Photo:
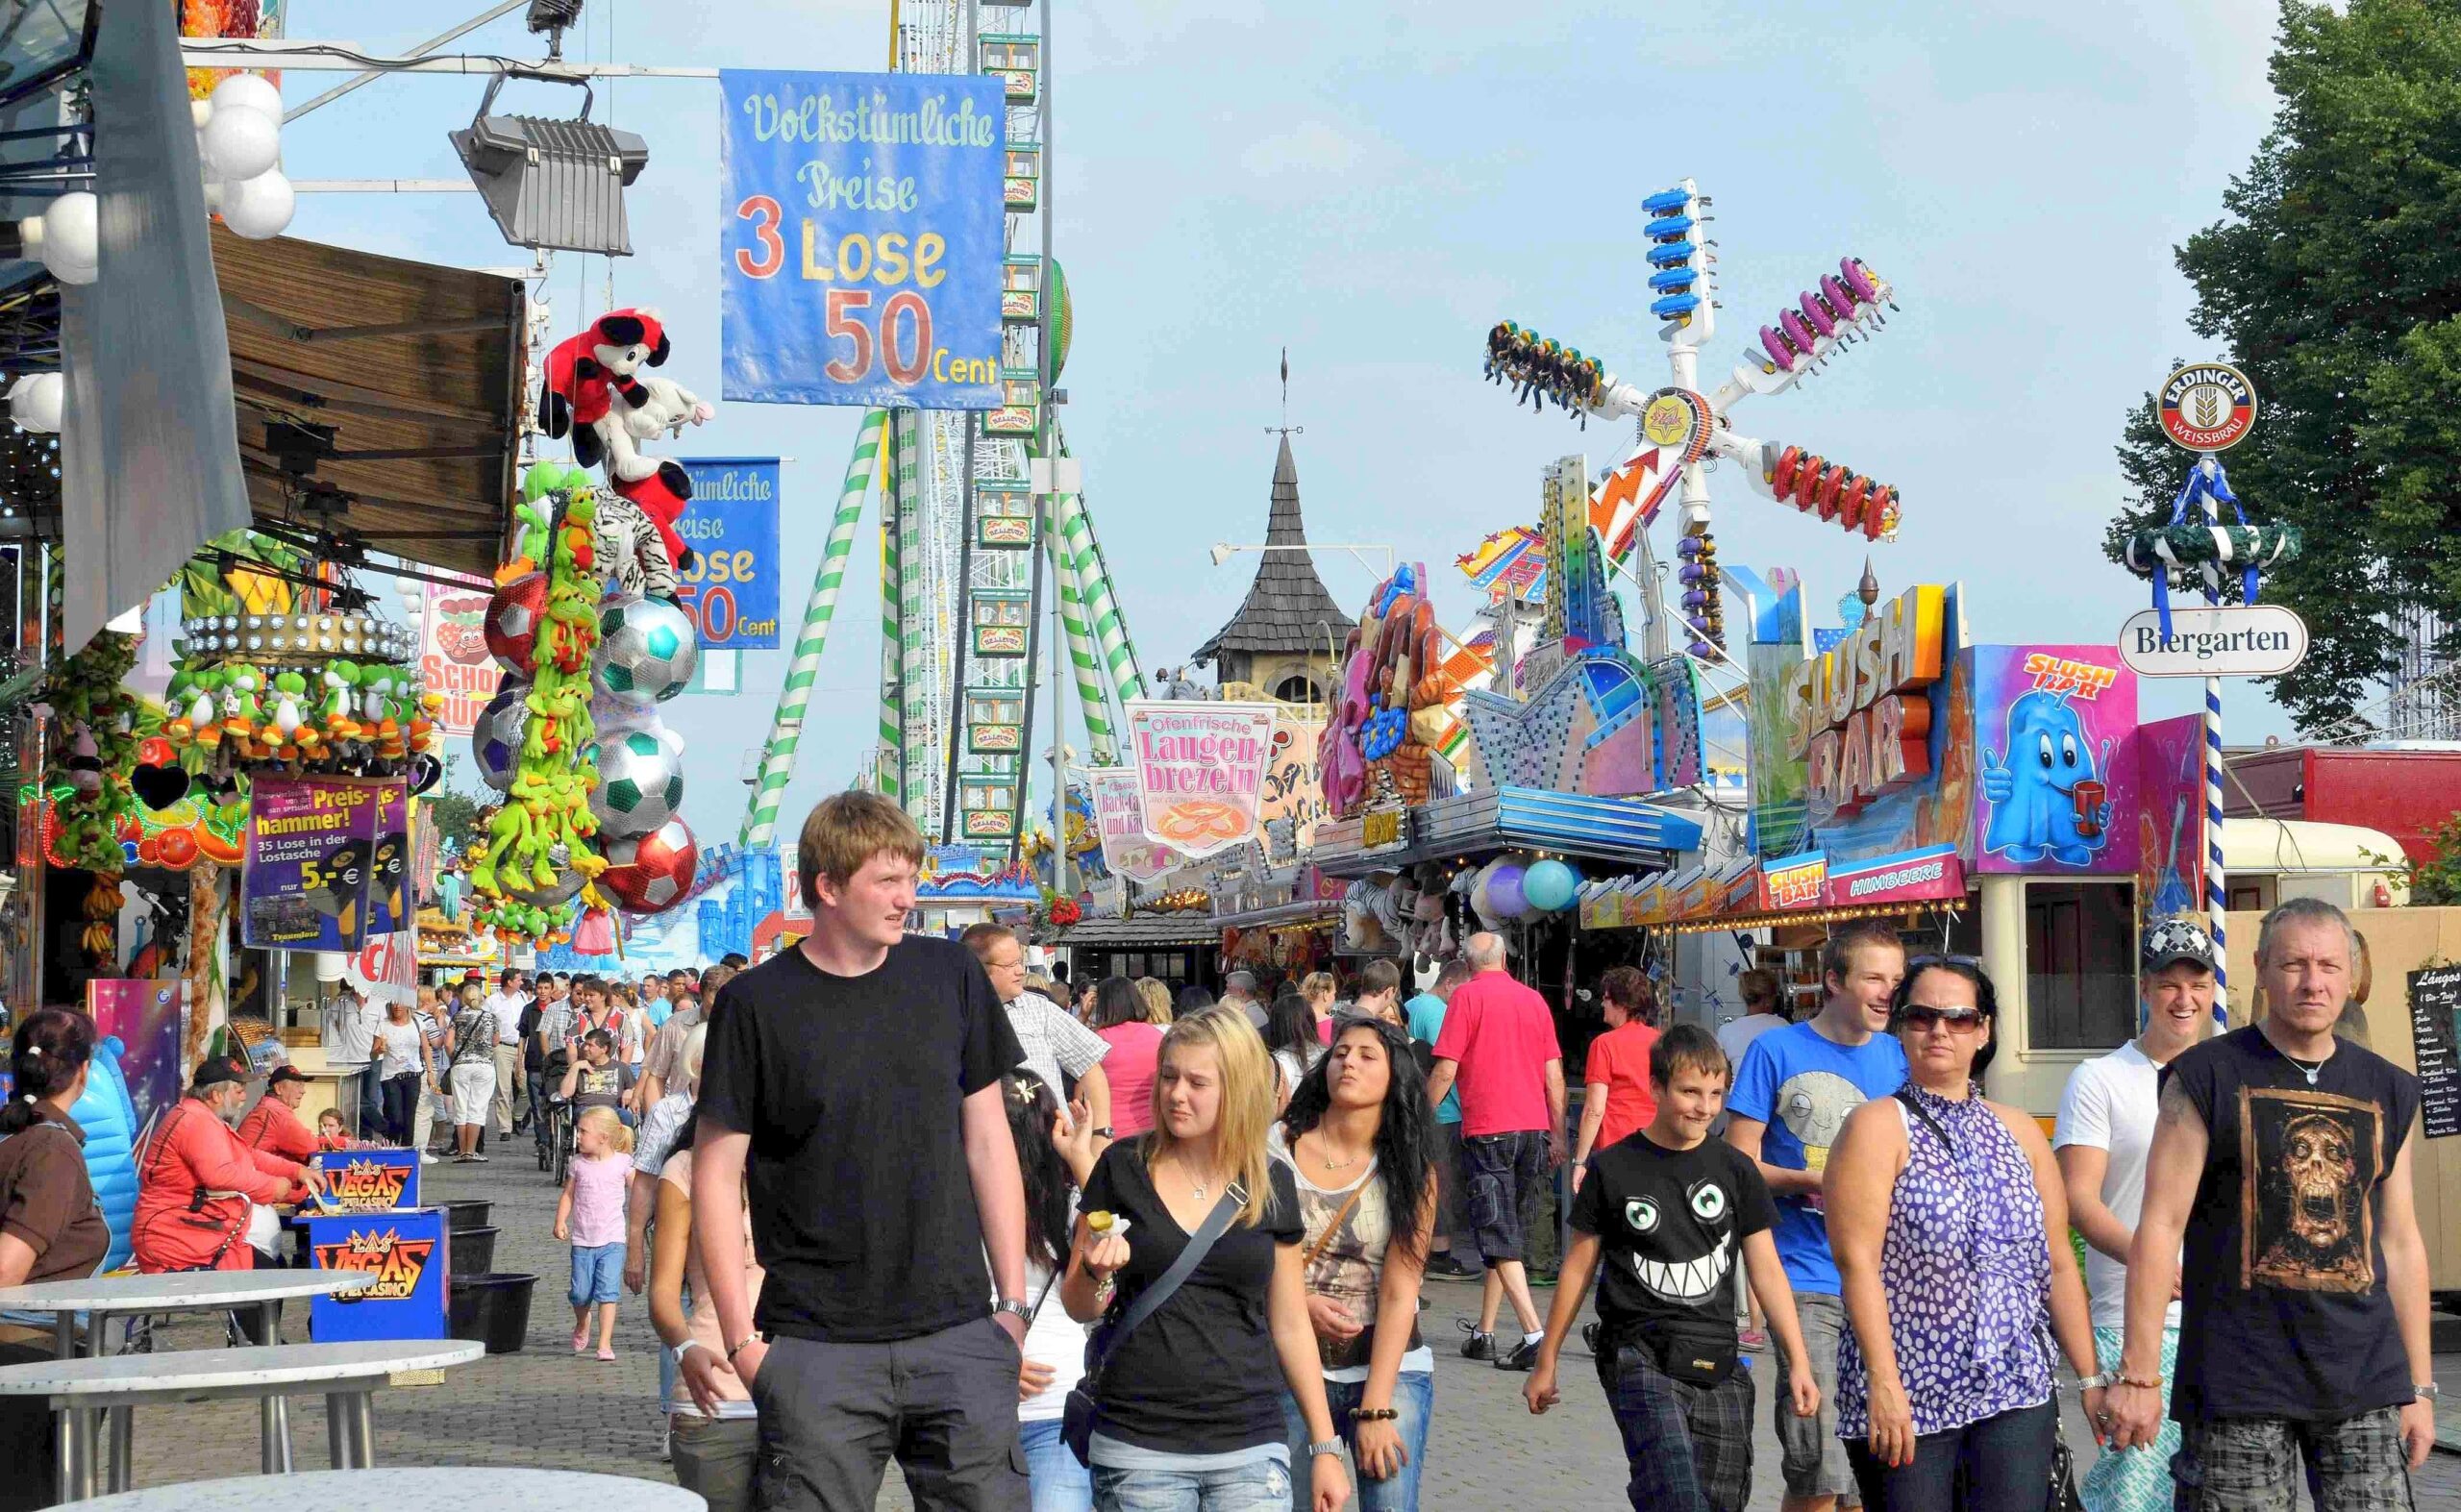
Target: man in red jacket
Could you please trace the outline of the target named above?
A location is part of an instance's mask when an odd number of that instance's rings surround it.
[[[265,1093],[241,1120],[236,1130],[239,1142],[253,1150],[268,1152],[291,1161],[305,1164],[319,1152],[314,1132],[296,1115],[311,1078],[286,1064],[272,1071]]]
[[[237,1060],[212,1056],[199,1065],[187,1095],[155,1121],[137,1152],[139,1192],[132,1228],[133,1249],[140,1273],[252,1269],[248,1231],[251,1203],[269,1205],[299,1201],[325,1184],[321,1174],[296,1161],[243,1144],[234,1130],[246,1092],[247,1069]]]

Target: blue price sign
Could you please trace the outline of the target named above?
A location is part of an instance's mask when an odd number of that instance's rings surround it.
[[[693,497],[676,528],[696,556],[693,566],[678,574],[681,607],[694,617],[703,649],[776,649],[779,645],[779,458],[680,459],[692,483]]]
[[[999,405],[1006,107],[1002,80],[989,76],[722,70],[721,246],[724,398],[753,402],[986,409]]]

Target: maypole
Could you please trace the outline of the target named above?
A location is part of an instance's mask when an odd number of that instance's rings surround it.
[[[876,774],[879,792],[902,804],[905,800],[905,663],[902,617],[903,567],[899,520],[900,499],[893,478],[883,475],[881,490],[882,596],[881,690]],[[891,423],[889,445],[898,427]]]
[[[2297,656],[2284,664],[2269,650],[2250,658],[2239,648],[2259,638],[2233,636],[2248,622],[2287,611],[2258,607],[2260,569],[2297,557],[2302,541],[2296,527],[2250,525],[2217,455],[2245,437],[2256,418],[2256,398],[2246,376],[2225,363],[2206,362],[2182,367],[2167,378],[2158,401],[2158,419],[2169,439],[2197,458],[2165,523],[2134,533],[2127,543],[2124,564],[2151,584],[2150,636],[2122,634],[2122,655],[2140,675],[2176,675],[2169,655],[2180,642],[2169,595],[2174,576],[2201,582],[2208,607],[2178,612],[2198,620],[2196,640],[2207,653],[2176,658],[2202,676],[2205,822],[2204,902],[2208,930],[2217,952],[2215,1017],[2227,1025],[2223,715],[2221,677],[2225,674],[2276,674],[2296,665]],[[2221,601],[2225,566],[2241,574],[2242,605],[2225,607]],[[2229,505],[2235,523],[2225,525],[2220,510]],[[2302,656],[2306,638],[2302,625],[2295,642]]]
[[[843,481],[837,508],[803,619],[802,626],[763,753],[753,800],[738,840],[745,851],[770,844],[784,793],[791,780],[806,708],[816,680],[834,607],[861,517],[865,496],[879,468],[887,411],[876,409],[864,415]]]

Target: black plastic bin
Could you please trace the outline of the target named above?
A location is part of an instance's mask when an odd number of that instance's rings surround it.
[[[449,1334],[456,1339],[482,1343],[487,1354],[521,1352],[525,1342],[536,1275],[513,1273],[484,1273],[464,1276],[457,1273],[451,1279],[448,1303]]]
[[[464,1275],[478,1276],[491,1273],[497,1237],[500,1230],[494,1227],[452,1227],[448,1232],[450,1266],[452,1275],[459,1277]]]
[[[448,1229],[456,1230],[486,1227],[490,1220],[492,1202],[488,1200],[457,1200],[444,1202]]]

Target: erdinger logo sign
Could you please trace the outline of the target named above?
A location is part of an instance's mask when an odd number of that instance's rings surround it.
[[[1871,801],[1929,774],[1930,702],[1921,692],[1941,676],[1944,662],[1945,588],[1920,584],[1874,610],[1860,628],[1831,651],[1789,669],[1780,699],[1791,754],[1806,762],[1807,799],[1816,822],[1852,815]]]
[[[406,1300],[413,1295],[435,1250],[434,1239],[404,1239],[395,1227],[355,1233],[342,1242],[314,1245],[315,1263],[318,1269],[375,1273],[379,1278],[368,1286],[334,1300],[346,1302]]]
[[[334,1206],[351,1211],[385,1211],[401,1205],[410,1177],[409,1169],[401,1165],[355,1159],[330,1177],[329,1190]]]

